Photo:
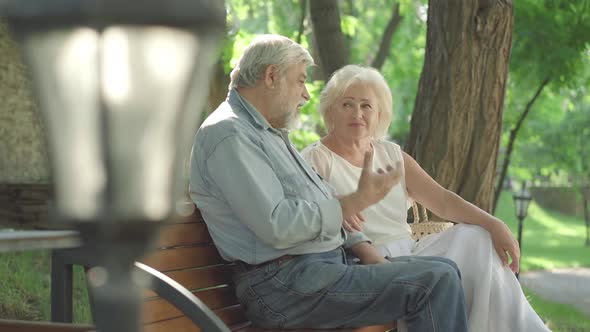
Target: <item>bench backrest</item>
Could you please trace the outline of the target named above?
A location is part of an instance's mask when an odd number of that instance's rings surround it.
[[[186,217],[179,217],[161,229],[156,251],[140,261],[164,273],[191,291],[212,310],[234,331],[247,332],[260,332],[265,330],[251,327],[235,296],[231,278],[233,264],[229,264],[221,258],[213,243],[199,210],[191,204],[193,208],[192,213]],[[144,332],[156,332],[173,331],[177,332],[200,331],[194,324],[173,306],[150,291],[145,291],[146,300],[143,307],[144,323]],[[340,332],[381,332],[394,329],[396,325],[392,323],[381,326],[368,326],[359,328],[334,330]],[[308,332],[313,330],[307,329],[290,331],[293,332]]]
[[[248,321],[245,317],[244,313],[237,300],[232,286],[231,275],[232,264],[225,262],[219,255],[213,244],[199,210],[195,208],[192,214],[186,217],[180,217],[162,227],[157,245],[158,249],[140,261],[166,274],[192,292],[211,309],[229,326],[247,325]],[[195,331],[199,330],[182,313],[166,301],[160,298],[153,292],[146,290],[145,295],[146,299],[143,307],[144,331]]]

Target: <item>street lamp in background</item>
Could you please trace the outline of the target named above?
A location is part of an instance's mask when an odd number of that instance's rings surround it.
[[[522,186],[521,191],[513,193],[513,198],[515,207],[515,211],[518,222],[518,241],[520,249],[522,255],[522,235],[523,221],[526,217],[528,212],[528,208],[532,198],[526,186],[526,182],[523,182]],[[519,273],[516,274],[518,279]]]
[[[189,150],[190,142],[199,124],[202,106],[208,91],[208,79],[225,27],[225,10],[221,1],[212,0],[0,0],[0,14],[6,21],[19,42],[35,88],[45,125],[55,193],[54,200],[56,219],[79,230],[86,250],[97,265],[89,273],[95,296],[97,329],[102,332],[139,331],[139,292],[132,263],[146,252],[161,223],[173,213],[183,180],[178,177],[183,174],[181,163]]]

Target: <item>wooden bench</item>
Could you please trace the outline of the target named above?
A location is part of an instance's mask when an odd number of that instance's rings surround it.
[[[178,218],[162,227],[157,245],[157,250],[141,260],[142,263],[164,274],[177,282],[199,299],[233,331],[248,332],[271,331],[252,327],[245,315],[235,296],[231,278],[233,265],[223,260],[214,246],[198,209],[195,208],[188,216]],[[145,332],[167,331],[184,332],[201,331],[188,316],[170,301],[185,307],[190,306],[190,300],[182,300],[182,296],[170,289],[169,295],[163,296],[149,289],[144,292],[145,299],[142,311]],[[83,258],[75,257],[70,249],[65,251],[56,251],[52,260],[52,268],[54,272],[52,279],[52,320],[71,322],[72,317],[71,308],[71,279],[72,264],[88,265],[83,262]],[[386,331],[395,327],[392,324],[388,326],[372,326],[355,329],[341,329],[332,331],[349,332],[355,331],[370,332]],[[295,331],[313,331],[307,329]]]

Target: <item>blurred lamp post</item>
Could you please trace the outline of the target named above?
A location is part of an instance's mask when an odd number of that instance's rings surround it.
[[[532,198],[529,192],[526,187],[526,182],[523,182],[522,187],[520,192],[513,193],[513,198],[515,207],[515,211],[518,222],[518,242],[522,254],[522,236],[523,220],[527,217],[528,208]],[[519,275],[517,272],[517,278]]]
[[[161,222],[174,213],[175,202],[184,180],[177,178],[184,173],[180,161],[185,157],[193,135],[199,124],[202,105],[208,91],[208,78],[225,26],[225,12],[222,1],[211,0],[0,0],[0,15],[5,19],[21,46],[36,92],[45,123],[55,196],[55,211],[58,219],[78,229],[86,248],[98,266],[90,271],[90,281],[95,290],[97,328],[101,331],[139,331],[139,294],[133,272],[133,262],[145,253]]]

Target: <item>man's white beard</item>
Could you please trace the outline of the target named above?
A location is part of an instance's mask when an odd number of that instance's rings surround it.
[[[280,110],[281,116],[280,127],[290,130],[298,129],[301,123],[300,120],[300,113],[296,106],[294,109],[284,112],[285,108]],[[282,80],[279,86],[279,90],[280,92],[277,97],[277,101],[281,106],[285,107],[285,105],[281,103],[287,100],[287,93],[286,89],[284,89],[282,85],[285,84]]]
[[[293,112],[288,114],[289,116],[285,120],[285,128],[289,130],[294,130],[299,128],[301,124],[301,119],[299,111],[295,111]]]

